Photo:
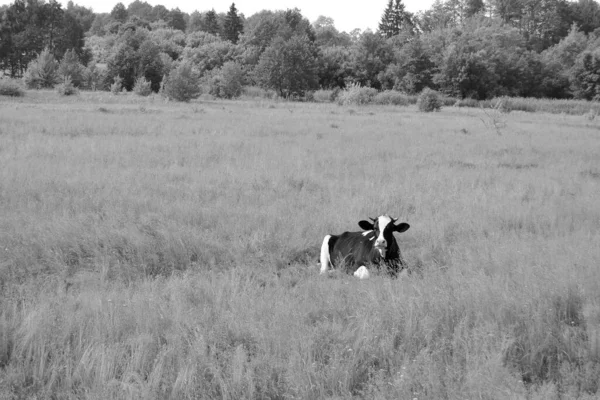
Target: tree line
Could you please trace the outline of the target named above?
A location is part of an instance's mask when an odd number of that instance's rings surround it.
[[[296,9],[273,11],[265,10],[245,18],[232,3],[226,14],[209,10],[187,14],[177,8],[169,10],[161,5],[152,6],[144,1],[136,0],[128,5],[117,3],[110,13],[98,13],[69,1],[65,9],[54,0],[18,0],[0,8],[0,72],[13,77],[23,77],[31,87],[51,87],[67,74],[75,85],[85,88],[108,89],[117,81],[126,90],[131,90],[141,78],[157,92],[168,82],[175,83],[184,70],[186,81],[180,86],[205,84],[214,95],[234,98],[242,85],[255,85],[274,90],[281,96],[303,96],[311,90],[344,88],[350,85],[359,85],[380,90],[396,90],[412,94],[431,88],[453,97],[481,99],[503,96],[600,99],[600,6],[593,0],[437,0],[429,9],[413,14],[406,11],[402,0],[389,0],[376,30],[339,32],[332,18],[322,16],[311,23]]]

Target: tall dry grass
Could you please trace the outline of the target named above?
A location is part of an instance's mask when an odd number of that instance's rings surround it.
[[[27,97],[0,101],[0,398],[230,398],[531,398],[594,398],[599,394],[600,352],[600,169],[598,123],[579,116],[509,113],[496,133],[480,110],[454,108],[423,116],[412,107],[370,106],[351,108],[334,105],[263,101],[166,103],[159,98],[83,93],[74,100],[49,92],[28,92]],[[393,280],[381,275],[361,282],[344,275],[321,278],[314,267],[323,235],[357,229],[357,220],[387,211],[412,225],[398,240],[414,274]]]

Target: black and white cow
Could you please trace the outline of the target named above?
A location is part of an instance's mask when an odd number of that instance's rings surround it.
[[[408,230],[410,225],[406,223],[394,224],[398,220],[386,215],[382,215],[376,219],[370,218],[373,222],[361,220],[358,224],[365,232],[345,232],[339,235],[326,235],[321,248],[320,261],[320,274],[326,273],[330,267],[335,267],[342,264],[348,272],[354,272],[354,276],[364,279],[369,277],[368,265],[378,265],[387,269],[392,276],[396,276],[405,266],[398,244],[392,232],[404,232]]]

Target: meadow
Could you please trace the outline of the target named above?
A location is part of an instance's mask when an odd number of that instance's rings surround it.
[[[246,98],[235,101],[196,100],[190,103],[171,103],[156,97],[81,92],[78,96],[60,97],[56,92],[29,91],[21,98],[0,97],[0,399],[592,399],[600,397],[600,122],[592,116],[517,112],[448,107],[437,113],[419,113],[415,106],[345,106]],[[364,282],[343,274],[319,276],[316,261],[323,236],[358,229],[358,220],[388,213],[412,225],[409,231],[396,236],[411,272],[396,279],[377,274]]]

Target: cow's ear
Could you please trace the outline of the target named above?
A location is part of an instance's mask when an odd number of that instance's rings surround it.
[[[397,225],[395,225],[395,231],[401,233],[407,231],[410,227],[411,226],[407,223],[401,223]]]
[[[373,224],[365,220],[360,220],[358,224],[363,230],[373,230],[374,228]]]

